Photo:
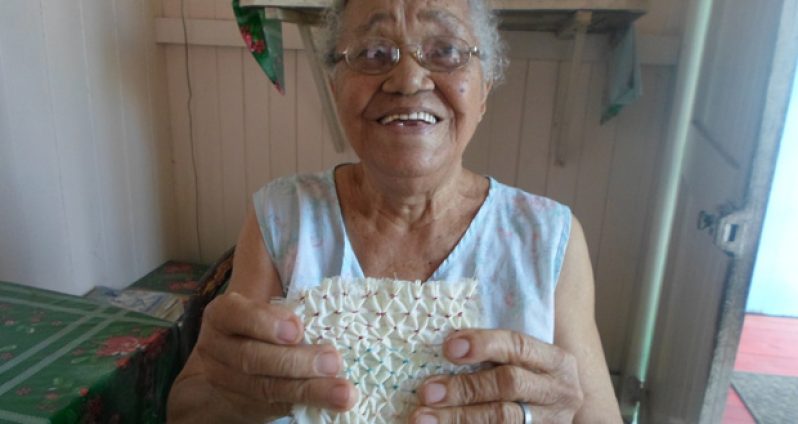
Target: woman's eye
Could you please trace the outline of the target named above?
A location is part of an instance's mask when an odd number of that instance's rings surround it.
[[[383,46],[378,46],[376,47],[368,47],[362,50],[361,54],[359,55],[361,59],[372,61],[389,61],[391,58],[390,49]]]
[[[437,45],[427,51],[426,55],[429,59],[437,62],[458,63],[461,59],[461,53],[457,46],[450,44],[440,44],[442,45]]]

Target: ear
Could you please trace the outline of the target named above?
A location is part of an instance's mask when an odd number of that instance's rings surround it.
[[[331,73],[327,73],[327,83],[330,88],[330,92],[334,95],[336,94],[336,85],[335,85],[333,76]]]
[[[493,82],[484,82],[483,85],[482,99],[481,103],[480,114],[480,121],[484,115],[486,111],[487,105],[487,100],[492,88]]]

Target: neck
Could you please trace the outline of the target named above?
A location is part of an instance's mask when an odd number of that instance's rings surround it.
[[[474,184],[476,176],[459,166],[431,175],[419,176],[394,176],[382,174],[359,163],[353,166],[349,173],[349,183],[354,207],[360,215],[368,219],[385,219],[394,225],[409,229],[424,226],[443,217],[452,206],[459,204],[463,197],[473,195]]]

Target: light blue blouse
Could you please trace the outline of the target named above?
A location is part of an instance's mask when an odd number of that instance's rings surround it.
[[[460,241],[432,275],[429,280],[454,280],[462,278],[479,279],[486,324],[491,328],[505,328],[523,332],[551,344],[554,334],[554,295],[570,233],[571,213],[569,208],[550,199],[530,194],[488,178],[490,183],[487,197]],[[352,278],[365,277],[348,238],[331,169],[322,173],[298,175],[277,179],[260,189],[254,196],[255,209],[265,246],[281,278],[284,294],[317,286],[324,278],[338,276]]]

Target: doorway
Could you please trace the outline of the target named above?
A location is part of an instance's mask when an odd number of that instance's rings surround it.
[[[793,422],[796,415],[795,395],[798,391],[798,275],[795,271],[795,243],[798,238],[798,149],[798,72],[796,74],[769,200],[746,308],[746,315],[736,359],[732,381],[723,422],[727,424]]]

